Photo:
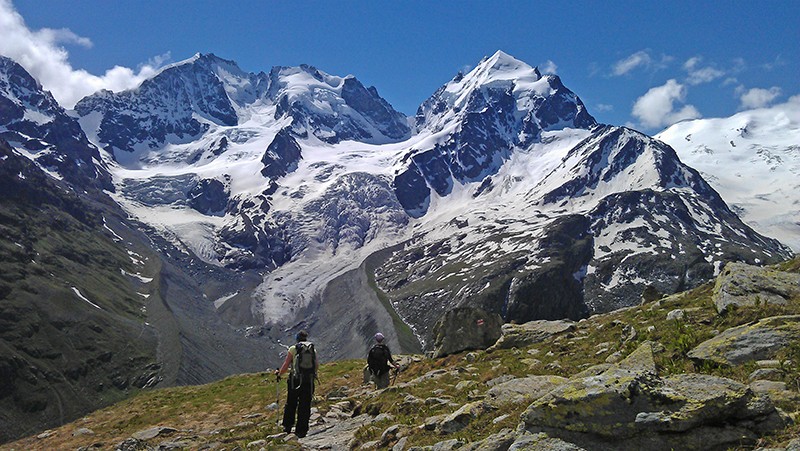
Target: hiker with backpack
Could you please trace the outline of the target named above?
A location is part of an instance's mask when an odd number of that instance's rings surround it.
[[[384,344],[384,337],[382,333],[378,332],[374,336],[376,344],[371,347],[368,353],[367,362],[367,368],[369,372],[371,380],[375,382],[377,389],[387,388],[389,384],[389,378],[390,366],[398,370],[399,366],[393,359],[391,352],[386,344]]]
[[[305,437],[308,431],[311,407],[314,392],[318,363],[313,343],[308,340],[308,334],[304,329],[296,334],[297,343],[289,348],[287,355],[280,369],[275,372],[278,378],[289,370],[289,376],[287,380],[288,393],[282,423],[285,433],[291,433],[296,420],[295,435],[300,438]]]

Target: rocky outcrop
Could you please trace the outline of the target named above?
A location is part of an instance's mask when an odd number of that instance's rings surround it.
[[[714,289],[713,300],[718,312],[723,313],[733,306],[752,306],[762,304],[784,304],[790,299],[800,297],[800,274],[784,272],[771,268],[765,268],[733,262],[727,264],[717,280]]]
[[[435,338],[433,356],[440,357],[466,350],[477,349],[486,349],[496,342],[501,335],[502,319],[499,315],[490,313],[478,308],[461,307],[448,311],[437,323],[434,327],[434,334]]]
[[[595,450],[638,449],[663,450],[676,449],[724,449],[744,443],[754,443],[764,433],[782,428],[790,421],[783,417],[768,398],[759,396],[745,385],[729,379],[701,374],[680,374],[662,378],[649,370],[649,362],[643,366],[627,359],[597,376],[574,378],[533,402],[521,416],[525,429],[533,433],[543,432],[552,437]],[[635,354],[635,361],[647,361],[648,350],[640,348]]]
[[[546,375],[542,376],[531,376],[523,378],[518,378],[498,384],[487,391],[487,396],[490,403],[495,406],[501,406],[507,404],[516,404],[533,400],[539,398],[555,388],[568,382],[568,379],[559,376]]]
[[[83,188],[92,187],[113,191],[114,187],[108,170],[103,164],[98,149],[90,143],[76,119],[68,115],[49,92],[44,90],[42,86],[20,65],[8,58],[0,55],[0,138],[9,142],[15,147],[24,148],[40,166],[61,175],[64,179]]]
[[[522,348],[548,340],[560,334],[576,330],[575,322],[567,320],[559,320],[553,321],[541,320],[524,323],[520,325],[508,323],[502,325],[502,335],[492,347],[494,349],[509,349],[515,347]]]
[[[766,318],[754,323],[731,328],[702,343],[688,353],[688,357],[700,362],[711,362],[715,364],[728,366],[741,364],[750,361],[770,359],[774,358],[778,352],[794,341],[800,340],[800,315],[791,315]]]

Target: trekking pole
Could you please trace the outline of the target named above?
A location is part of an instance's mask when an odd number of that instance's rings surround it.
[[[280,409],[280,369],[276,367],[276,403],[277,407],[276,411],[280,414],[277,415],[277,422],[279,423],[281,422]]]

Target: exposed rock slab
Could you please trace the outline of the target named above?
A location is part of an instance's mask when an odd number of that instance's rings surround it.
[[[727,264],[723,271],[717,279],[713,294],[713,300],[718,312],[723,312],[732,306],[752,306],[760,304],[784,304],[793,297],[800,297],[800,274],[784,272],[769,268],[765,268],[733,262]]]
[[[700,374],[678,375],[662,379],[651,373],[640,373],[614,368],[598,376],[573,379],[532,403],[521,417],[528,432],[543,432],[571,443],[597,450],[630,449],[666,450],[673,449],[722,449],[744,443],[753,443],[766,432],[784,427],[786,423],[769,400],[756,395],[746,386],[729,379]]]
[[[653,342],[644,342],[640,347],[617,364],[602,372],[589,372],[572,378],[533,401],[521,416],[525,430],[531,434],[544,433],[549,437],[562,440],[555,449],[577,449],[581,447],[594,450],[639,449],[658,450],[682,449],[689,450],[725,449],[729,447],[755,443],[765,433],[783,428],[790,421],[780,414],[768,397],[757,395],[750,387],[730,379],[700,374],[682,374],[662,378],[657,375],[653,359]]]
[[[528,402],[532,401],[544,395],[553,389],[569,381],[564,377],[546,375],[544,376],[532,376],[514,379],[495,386],[487,391],[488,401],[493,405],[498,406],[506,404]]]
[[[565,320],[558,320],[554,321],[544,320],[536,320],[519,325],[513,324],[504,324],[502,327],[502,335],[493,347],[496,349],[509,349],[514,347],[521,348],[545,341],[557,335],[575,330],[576,326],[573,321]]]
[[[721,365],[736,365],[749,361],[769,359],[774,357],[779,351],[795,340],[800,340],[800,315],[790,315],[765,318],[755,323],[731,328],[704,342],[688,353],[690,358],[700,361],[709,361]]]
[[[493,345],[500,337],[503,321],[501,315],[490,313],[478,308],[461,307],[446,312],[434,327],[434,346],[433,357],[440,357],[467,350],[480,349],[486,349]]]

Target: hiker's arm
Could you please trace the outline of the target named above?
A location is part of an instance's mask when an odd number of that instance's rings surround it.
[[[281,375],[287,372],[291,364],[293,357],[293,355],[290,349],[281,367],[277,372],[278,375]]]
[[[399,368],[399,364],[395,362],[392,355],[390,349],[389,351],[388,347],[386,348],[388,355],[388,360],[391,365],[395,368]]]

